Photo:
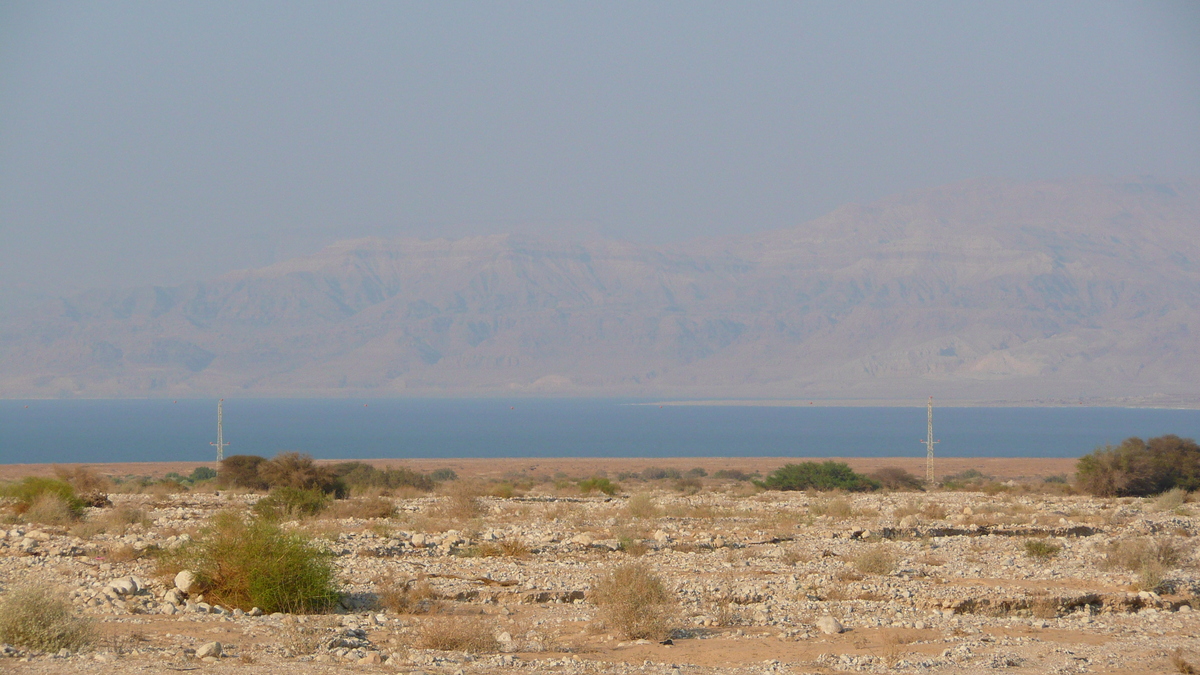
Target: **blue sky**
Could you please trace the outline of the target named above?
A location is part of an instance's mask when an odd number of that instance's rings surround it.
[[[179,283],[310,252],[333,240],[364,236],[448,236],[508,232],[565,237],[605,236],[655,243],[792,226],[844,204],[971,177],[996,176],[1022,180],[1086,174],[1200,176],[1200,3],[1166,2],[409,3],[198,2],[186,3],[77,2],[0,4],[0,302],[99,287]]]

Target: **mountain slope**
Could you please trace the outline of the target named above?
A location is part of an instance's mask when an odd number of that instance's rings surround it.
[[[978,179],[894,197],[866,206],[851,205],[788,230],[667,250],[617,242],[559,243],[500,236],[428,241],[367,239],[337,243],[312,256],[180,287],[94,292],[41,306],[0,329],[0,393],[6,396],[411,395],[518,393],[629,395],[893,398],[932,394],[953,398],[1026,398],[1080,396],[1200,395],[1196,323],[1200,310],[1200,191],[1192,181],[1080,179],[1030,184]]]

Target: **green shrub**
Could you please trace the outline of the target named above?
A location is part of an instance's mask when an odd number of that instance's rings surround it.
[[[759,486],[768,489],[789,491],[813,489],[824,490],[868,491],[880,488],[880,483],[855,473],[846,463],[830,461],[819,463],[810,461],[797,464],[788,464],[776,470],[763,481],[754,481]]]
[[[611,482],[608,478],[602,477],[593,477],[579,482],[578,487],[582,493],[588,493],[598,491],[606,495],[613,495],[618,491],[619,486]]]
[[[436,482],[445,482],[457,480],[458,476],[454,470],[449,468],[441,468],[433,471],[428,475],[430,479]]]
[[[42,586],[27,585],[11,590],[0,601],[0,643],[7,643],[21,648],[53,652],[63,649],[76,651],[90,644],[94,639],[94,630],[91,622],[74,614],[67,598]]]
[[[328,611],[336,605],[340,596],[335,580],[332,554],[317,547],[308,536],[298,532],[285,531],[272,522],[261,518],[245,519],[234,513],[222,512],[214,517],[211,525],[185,546],[164,555],[161,570],[168,573],[187,568],[196,573],[199,585],[209,602],[245,610],[258,606],[265,612],[316,613]]]
[[[1077,464],[1076,481],[1081,489],[1094,495],[1103,497],[1122,496],[1145,496],[1159,493],[1175,488],[1191,491],[1200,488],[1200,448],[1194,440],[1168,435],[1145,440],[1135,437],[1127,439],[1118,446],[1104,446],[1079,459]]]
[[[695,467],[690,469],[685,473],[685,477],[694,478],[702,478],[708,475],[707,471],[701,467]]]
[[[627,639],[647,639],[662,640],[669,637],[678,615],[677,605],[675,597],[662,580],[643,564],[634,563],[620,566],[599,578],[594,584],[591,600],[598,605],[607,625],[616,630]]]
[[[28,511],[42,496],[51,495],[61,502],[76,518],[81,515],[85,504],[82,500],[77,497],[74,490],[70,484],[62,480],[40,477],[27,477],[21,481],[4,487],[2,492],[3,496],[13,500],[16,504],[16,509],[20,514]]]
[[[675,469],[666,469],[658,467],[650,467],[645,469],[640,473],[640,477],[645,480],[678,479],[682,476],[679,471]]]
[[[1023,547],[1027,556],[1041,560],[1047,560],[1057,555],[1061,550],[1061,546],[1045,540],[1037,539],[1029,539],[1024,542]]]
[[[223,487],[236,487],[257,490],[266,490],[269,486],[265,480],[259,475],[258,469],[261,464],[267,461],[264,457],[252,455],[233,455],[223,459],[220,464],[217,484]]]
[[[740,470],[734,469],[722,469],[714,472],[713,477],[717,479],[727,480],[746,481],[751,479],[752,475]]]
[[[328,506],[329,499],[325,493],[318,489],[312,489],[306,490],[293,487],[280,487],[272,490],[270,494],[256,503],[253,508],[254,513],[262,517],[274,520],[286,519],[290,518],[294,519],[318,514]]]

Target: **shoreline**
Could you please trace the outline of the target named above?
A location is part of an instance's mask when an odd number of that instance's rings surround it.
[[[843,461],[860,473],[869,473],[884,467],[900,467],[918,476],[925,475],[925,457],[906,456],[877,458],[849,457],[685,457],[651,458],[630,457],[586,458],[559,457],[555,458],[401,458],[369,459],[318,459],[316,463],[326,465],[357,460],[378,467],[401,467],[424,473],[443,468],[453,469],[461,478],[490,479],[563,473],[573,477],[585,477],[602,473],[638,472],[652,466],[685,471],[699,466],[710,474],[723,469],[766,474],[786,464],[807,461]],[[999,479],[1033,479],[1074,473],[1077,458],[980,457],[940,457],[935,459],[935,473],[939,476],[949,476],[971,469]],[[30,476],[53,476],[56,469],[88,468],[108,476],[145,476],[160,478],[171,472],[187,475],[198,466],[214,466],[214,462],[184,461],[163,462],[94,462],[47,464],[0,464],[0,480],[15,480]]]

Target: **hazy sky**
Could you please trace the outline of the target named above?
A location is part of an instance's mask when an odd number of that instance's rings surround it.
[[[510,231],[608,236],[654,242],[786,227],[846,203],[981,175],[1024,179],[1086,174],[1200,176],[1200,2],[954,2],[534,3],[3,2],[0,6],[0,297],[199,279],[313,250],[336,239],[373,235],[449,236]]]

